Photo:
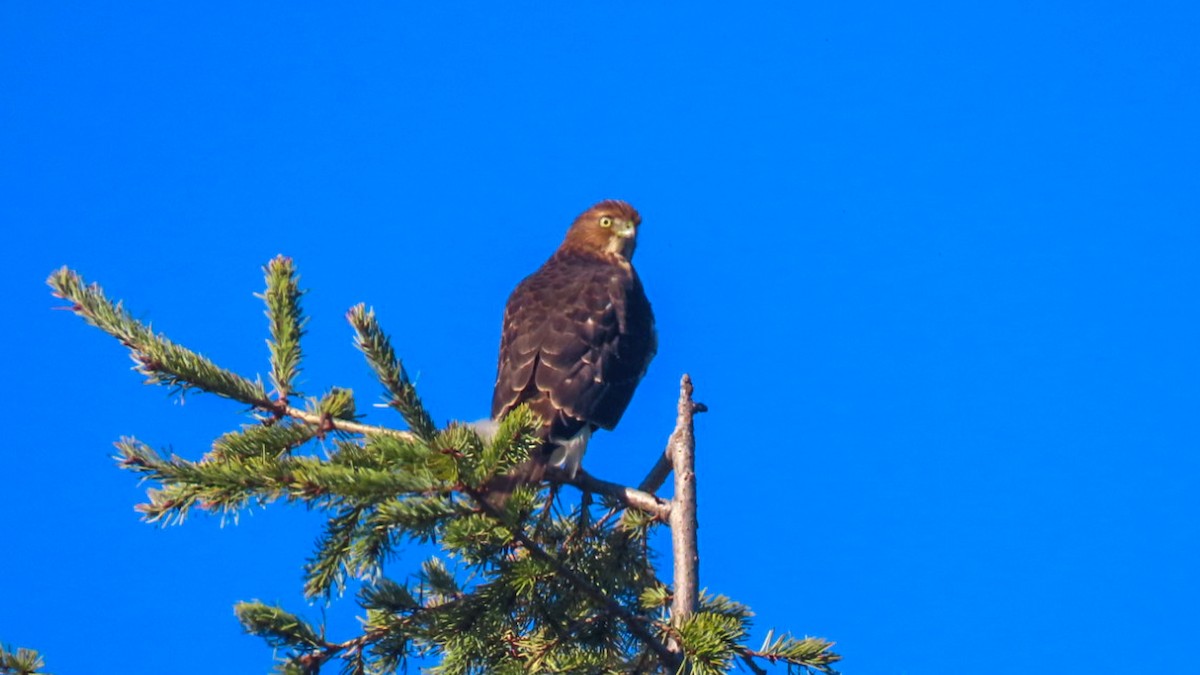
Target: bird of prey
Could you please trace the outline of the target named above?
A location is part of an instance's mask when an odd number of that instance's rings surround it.
[[[637,211],[624,201],[610,200],[597,203],[576,218],[558,249],[537,271],[523,280],[512,293],[505,308],[491,418],[497,420],[523,402],[543,419],[542,444],[527,463],[488,484],[489,500],[501,505],[518,484],[540,481],[548,464],[561,464],[573,478],[578,470],[592,432],[598,428],[611,430],[618,424],[657,349],[654,315],[640,280],[631,263],[641,219]]]

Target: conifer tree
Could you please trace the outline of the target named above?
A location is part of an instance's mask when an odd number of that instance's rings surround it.
[[[201,458],[165,455],[132,436],[116,442],[118,466],[153,484],[139,510],[146,522],[181,523],[194,510],[225,516],[280,501],[301,503],[328,516],[324,530],[304,568],[304,592],[312,601],[332,601],[357,579],[357,600],[365,615],[360,635],[332,637],[288,609],[254,601],[240,602],[234,610],[244,628],[276,650],[279,673],[389,673],[404,669],[410,656],[437,661],[436,673],[724,673],[736,665],[758,674],[777,664],[791,671],[834,673],[832,642],[771,632],[758,648],[747,644],[752,612],[727,596],[698,592],[692,416],[704,408],[693,402],[691,380],[682,378],[676,429],[656,467],[637,489],[601,480],[582,471],[573,477],[551,467],[547,475],[554,489],[520,486],[499,511],[483,498],[482,485],[525,460],[537,445],[538,419],[523,406],[505,417],[491,435],[464,424],[435,425],[373,311],[360,304],[347,313],[355,341],[405,428],[364,424],[351,391],[333,386],[319,396],[305,397],[296,390],[305,324],[296,270],[290,258],[277,257],[264,266],[270,338],[269,384],[243,377],[164,337],[67,267],[54,272],[47,282],[69,310],[124,344],[147,381],[180,392],[205,392],[229,399],[251,415],[247,423],[218,437]],[[436,544],[440,549],[402,583],[384,565],[402,543],[413,541]],[[648,544],[649,532],[664,525],[672,528],[674,586],[662,582]],[[41,672],[42,660],[34,651],[0,649],[0,674]],[[583,491],[577,504],[555,498],[563,483]],[[675,496],[667,500],[655,494],[673,471]],[[321,439],[325,453],[311,450]]]

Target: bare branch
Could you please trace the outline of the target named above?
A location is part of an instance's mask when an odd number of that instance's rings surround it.
[[[638,486],[638,490],[653,494],[660,489],[672,472],[674,449],[680,442],[680,436],[685,432],[684,417],[678,416],[676,426],[669,438],[664,452],[658,459],[654,466]],[[693,402],[689,398],[690,413],[687,417],[687,433],[691,433],[691,419],[694,414],[707,412],[708,408],[705,404]]]
[[[266,409],[316,425],[324,431],[329,431],[333,430],[362,435],[386,435],[409,440],[415,440],[415,436],[410,432],[360,423],[348,420],[338,419],[289,406],[278,406],[264,402]]]
[[[693,386],[689,376],[685,374],[681,379],[676,428],[669,448],[672,452],[675,481],[670,521],[674,562],[674,588],[672,602],[672,624],[678,627],[694,612],[698,604],[698,581],[699,565],[697,533],[695,458],[695,446],[693,416],[696,411],[692,401]]]
[[[651,493],[656,493],[658,489],[662,487],[672,470],[671,450],[674,445],[674,440],[675,434],[673,433],[669,439],[664,453],[660,455],[655,465],[641,482],[638,487],[639,490]]]
[[[756,675],[768,675],[767,671],[758,665],[753,659],[751,654],[743,652],[740,656],[746,666]]]
[[[569,484],[584,491],[601,494],[611,497],[622,503],[627,508],[634,508],[654,516],[664,522],[668,522],[672,508],[670,502],[647,492],[597,478],[581,469],[572,479],[566,470],[556,466],[551,466],[546,468],[546,478],[552,481]]]

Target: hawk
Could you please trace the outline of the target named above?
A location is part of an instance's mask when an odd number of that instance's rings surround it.
[[[501,505],[517,484],[540,481],[548,464],[561,464],[573,478],[578,470],[592,432],[598,428],[611,430],[618,424],[657,349],[654,315],[640,280],[631,263],[641,219],[637,211],[625,201],[609,200],[597,203],[576,218],[558,249],[540,268],[515,287],[506,304],[499,350],[498,369],[492,404],[492,419],[497,420],[523,402],[543,419],[542,444],[529,461],[506,476],[500,476],[487,486],[491,501]]]

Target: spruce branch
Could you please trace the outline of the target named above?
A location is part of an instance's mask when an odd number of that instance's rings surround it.
[[[714,595],[709,593],[705,590],[700,592],[698,602],[698,609],[707,612],[736,618],[740,620],[749,620],[753,615],[749,607],[720,594]]]
[[[512,540],[508,531],[501,522],[481,513],[471,513],[462,515],[447,523],[441,532],[441,542],[447,548],[456,552],[456,556],[469,564],[484,565],[500,555],[511,546]]]
[[[290,406],[282,401],[272,401],[260,381],[251,381],[230,371],[218,367],[208,359],[171,341],[132,317],[120,302],[111,302],[98,284],[86,284],[79,274],[65,267],[52,273],[46,282],[51,286],[54,296],[69,301],[69,305],[64,307],[115,338],[130,350],[137,371],[146,376],[148,383],[165,385],[184,391],[210,392],[261,410],[298,419],[334,430],[363,435],[382,434],[405,437],[407,432],[340,419],[329,419],[320,414]]]
[[[148,383],[165,385],[182,390],[208,391],[252,406],[267,408],[271,405],[261,382],[252,382],[230,371],[218,367],[206,358],[172,342],[132,317],[120,302],[115,303],[109,300],[97,284],[86,285],[79,275],[65,267],[52,273],[48,280],[55,296],[72,303],[66,308],[117,339],[130,350],[138,372],[146,376]]]
[[[325,648],[326,643],[312,626],[295,615],[288,612],[277,606],[267,605],[258,601],[244,602],[235,604],[235,614],[247,633],[263,638],[271,647],[300,651],[308,651]]]
[[[782,662],[814,672],[819,672],[828,675],[839,675],[832,665],[841,660],[841,656],[831,651],[835,643],[817,638],[808,637],[799,639],[786,634],[776,638],[773,631],[769,631],[760,649],[755,650],[745,647],[739,647],[740,654],[748,663],[755,659],[762,659],[772,664]],[[760,667],[756,672],[763,672]]]
[[[316,675],[324,664],[335,656],[344,647],[325,641],[312,626],[295,615],[277,606],[271,606],[257,601],[237,603],[234,608],[235,614],[246,633],[262,638],[273,648],[284,651],[284,658],[277,668],[277,672],[289,675]]]
[[[0,645],[0,675],[50,675],[43,669],[45,665],[44,660],[37,651],[25,648],[12,649],[9,645]]]
[[[294,381],[299,372],[302,355],[299,339],[306,333],[303,329],[308,320],[303,314],[299,302],[304,292],[299,288],[297,271],[291,258],[280,255],[273,259],[263,268],[266,282],[266,292],[257,296],[265,301],[267,307],[266,314],[269,320],[271,338],[268,342],[271,365],[271,380],[278,400],[284,402],[294,393]]]
[[[412,621],[418,611],[437,611],[439,607],[423,607],[408,589],[387,579],[382,579],[372,585],[364,585],[359,594],[359,603],[367,612],[363,635],[340,642],[331,642],[318,637],[319,644],[306,643],[311,649],[294,649],[282,665],[283,671],[316,674],[327,661],[340,656],[345,662],[342,672],[364,675],[369,672],[374,674],[395,672],[402,667],[410,651],[412,635],[421,628]],[[261,612],[266,618],[268,627],[275,611],[290,617],[286,610],[265,606],[247,608],[251,612]],[[248,633],[260,635],[271,640],[276,638],[272,632],[260,633],[253,629],[260,625],[242,622]],[[244,606],[256,603],[239,603]]]
[[[451,493],[447,491],[433,495],[411,496],[391,500],[378,505],[363,522],[364,529],[355,543],[356,550],[355,557],[361,561],[356,570],[359,575],[371,576],[377,571],[396,544],[400,535],[421,543],[431,543],[437,539],[447,524],[470,515],[469,509],[459,500],[452,498]]]
[[[314,457],[266,456],[228,458],[222,461],[191,461],[175,456],[167,458],[135,439],[127,438],[117,442],[119,466],[140,474],[143,478],[161,483],[165,489],[148,491],[150,503],[138,507],[148,521],[182,521],[190,507],[198,505],[206,509],[234,513],[253,500],[263,504],[282,498],[321,506],[347,499],[368,502],[380,502],[403,493],[423,493],[439,487],[420,477],[373,468],[336,465]]]
[[[536,434],[542,425],[542,420],[523,403],[511,411],[501,419],[490,437],[490,442],[481,444],[477,457],[468,457],[471,470],[468,474],[468,482],[474,485],[481,485],[494,476],[503,474],[527,460],[542,443]],[[470,433],[479,438],[478,432],[471,427]],[[465,432],[470,425],[460,425]]]
[[[717,675],[725,673],[732,667],[734,657],[740,653],[739,641],[746,636],[746,628],[745,621],[736,617],[718,613],[701,611],[691,614],[675,625],[673,635],[685,655],[685,662],[695,675]]]
[[[437,539],[450,522],[458,523],[472,514],[456,500],[451,499],[448,492],[438,495],[397,498],[369,507],[363,503],[345,508],[330,520],[306,569],[305,594],[311,598],[325,596],[328,600],[335,588],[339,595],[344,589],[345,580],[349,575],[360,579],[379,580],[383,565],[403,539],[427,542]]]
[[[287,422],[268,426],[260,424],[243,425],[241,430],[224,434],[214,441],[212,449],[205,459],[218,461],[232,459],[261,456],[277,456],[288,453],[317,437],[317,429],[312,425]]]
[[[307,598],[312,599],[323,596],[328,599],[333,595],[335,588],[338,595],[344,592],[346,578],[352,554],[351,548],[362,518],[369,507],[363,503],[345,507],[328,519],[323,533],[317,542],[316,550],[305,566],[304,585],[304,593]]]
[[[411,611],[422,607],[415,597],[410,589],[390,579],[382,578],[372,584],[365,585],[361,590],[359,596],[362,606],[369,611],[380,611],[395,614]]]
[[[409,435],[402,437],[386,435],[373,435],[362,439],[336,441],[336,448],[329,458],[330,463],[341,466],[369,468],[408,473],[428,482],[432,485],[436,479],[436,466],[445,460],[441,453],[436,453],[428,446]]]
[[[646,618],[636,615],[572,569],[562,563],[531,539],[521,527],[514,525],[488,503],[482,493],[468,490],[482,510],[505,524],[514,539],[532,556],[552,566],[561,577],[567,580],[576,588],[596,600],[608,611],[621,619],[631,633],[647,648],[655,653],[664,665],[672,669],[677,669],[681,663],[680,657],[674,653],[649,630]]]
[[[433,602],[438,604],[459,599],[463,596],[461,587],[453,574],[439,557],[431,557],[422,564],[422,569],[418,576],[422,588],[426,596]]]
[[[414,434],[426,441],[432,440],[437,428],[421,402],[409,377],[391,345],[390,340],[380,327],[373,309],[367,309],[362,303],[348,310],[347,319],[356,331],[355,344],[363,353],[378,378],[390,395],[389,405],[399,411]]]

